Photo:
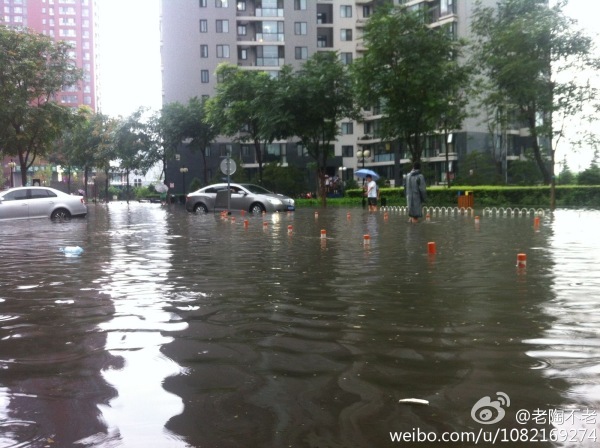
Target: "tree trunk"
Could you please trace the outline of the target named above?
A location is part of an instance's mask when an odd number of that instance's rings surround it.
[[[254,140],[254,143],[256,158],[258,165],[258,179],[260,185],[261,183],[262,186],[263,180],[263,154],[261,146],[260,140]]]

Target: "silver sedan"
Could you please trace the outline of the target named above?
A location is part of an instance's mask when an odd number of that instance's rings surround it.
[[[186,198],[186,209],[190,212],[210,212],[226,210],[244,210],[252,213],[273,212],[282,212],[295,210],[295,203],[293,199],[283,195],[274,193],[260,186],[251,184],[225,183],[220,183],[207,186],[188,194]]]
[[[35,187],[19,187],[13,188],[0,192],[0,220],[17,219],[42,218],[49,218],[53,220],[67,220],[73,217],[84,217],[87,213],[87,207],[83,196],[70,195],[55,189],[47,187]]]

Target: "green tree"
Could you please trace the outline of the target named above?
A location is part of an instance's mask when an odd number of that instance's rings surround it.
[[[281,102],[277,95],[276,80],[272,78],[265,72],[245,70],[231,64],[220,64],[217,68],[216,74],[220,81],[217,85],[215,96],[207,101],[207,121],[222,133],[241,142],[249,142],[253,144],[259,173],[259,182],[262,182],[262,174],[264,162],[264,147],[272,142],[281,135],[280,126],[286,115],[280,106]]]
[[[496,7],[483,7],[479,2],[474,11],[472,29],[475,37],[474,58],[481,70],[484,87],[482,94],[483,103],[500,107],[512,106],[517,120],[529,129],[534,158],[546,184],[551,184],[551,208],[555,208],[555,184],[554,169],[556,144],[564,134],[564,127],[559,124],[568,118],[583,111],[584,104],[597,98],[597,91],[574,75],[598,67],[598,62],[592,55],[592,40],[575,28],[575,22],[563,14],[564,2],[559,2],[550,8],[546,0],[500,0]]]
[[[576,183],[576,177],[574,173],[573,173],[568,165],[566,155],[563,159],[562,166],[557,182],[560,185],[571,185]]]
[[[467,96],[465,92],[469,84],[471,68],[460,60],[466,42],[454,38],[446,27],[429,27],[425,20],[426,12],[409,12],[403,7],[380,7],[367,23],[363,38],[366,51],[363,57],[355,61],[352,67],[358,101],[362,107],[369,108],[379,103],[383,114],[381,122],[381,138],[388,140],[402,139],[407,145],[413,161],[420,161],[426,136],[437,130],[444,130],[446,134],[453,129],[459,129],[466,115]],[[396,153],[397,164],[400,158]],[[396,173],[400,172],[397,165]]]
[[[55,102],[56,94],[65,87],[73,85],[82,78],[81,71],[74,66],[69,54],[70,48],[69,44],[63,41],[55,42],[48,37],[28,31],[16,31],[0,26],[0,148],[5,154],[17,156],[20,165],[23,185],[27,183],[26,174],[37,157],[44,157],[50,152],[54,142],[61,134],[63,129],[71,125],[72,116],[70,109]]]
[[[593,159],[589,167],[578,174],[577,180],[579,185],[600,185],[600,156],[597,149],[595,150]]]
[[[118,159],[120,168],[124,171],[127,179],[126,188],[128,201],[131,188],[129,182],[130,173],[133,172],[144,174],[157,162],[155,155],[158,144],[154,131],[150,125],[148,120],[144,120],[145,109],[140,108],[128,117],[121,120],[115,131],[113,138],[114,152],[115,157]]]
[[[326,185],[325,181],[327,162],[332,153],[332,143],[340,133],[339,124],[340,120],[347,118],[353,119],[357,118],[357,111],[354,100],[354,95],[351,78],[346,65],[342,64],[337,54],[333,52],[318,52],[306,61],[298,72],[285,74],[280,78],[282,89],[288,93],[283,99],[284,109],[289,112],[288,122],[290,125],[289,134],[297,136],[308,153],[316,161],[317,178],[319,182],[319,195],[322,205],[326,207]]]
[[[165,105],[162,109],[158,121],[159,133],[161,137],[164,150],[162,158],[163,162],[163,173],[165,173],[166,164],[166,160],[172,159],[175,153],[183,142],[186,141],[191,149],[200,151],[203,162],[203,177],[204,185],[208,184],[208,168],[206,158],[206,153],[207,149],[218,133],[216,126],[207,121],[206,102],[195,97],[189,100],[187,106],[177,102]]]

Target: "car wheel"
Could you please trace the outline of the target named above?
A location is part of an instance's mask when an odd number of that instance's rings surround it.
[[[255,203],[251,205],[249,211],[254,214],[260,214],[264,212],[265,211],[265,207],[261,204],[259,203]]]
[[[202,203],[199,203],[194,206],[194,212],[196,213],[200,212],[201,213],[208,213],[208,209],[206,205]]]
[[[52,212],[51,216],[51,220],[65,221],[70,219],[71,215],[69,211],[65,209],[57,209]]]

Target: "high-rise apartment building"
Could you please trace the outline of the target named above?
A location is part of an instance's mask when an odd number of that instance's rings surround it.
[[[69,87],[57,95],[57,101],[63,105],[71,107],[86,105],[95,111],[97,106],[96,90],[95,47],[95,23],[94,0],[0,0],[1,9],[0,24],[14,28],[28,28],[52,38],[57,41],[65,41],[70,43],[72,47],[71,57],[77,67],[83,69],[83,80],[75,86]]]
[[[185,104],[192,97],[207,97],[213,94],[216,85],[215,70],[219,63],[228,62],[248,70],[261,70],[276,74],[285,63],[297,68],[314,53],[320,51],[337,51],[342,61],[348,65],[365,51],[361,38],[366,23],[381,0],[163,0],[161,8],[163,91],[163,104],[177,101]],[[329,175],[338,175],[344,179],[352,178],[354,170],[363,166],[375,169],[383,176],[393,181],[401,179],[400,166],[410,162],[410,154],[397,142],[383,142],[378,134],[378,120],[381,116],[376,109],[365,111],[362,121],[345,120],[340,123],[341,134],[335,144],[335,156],[329,160]],[[427,164],[434,182],[445,182],[447,173],[456,172],[459,161],[470,152],[485,149],[491,137],[478,117],[466,119],[462,128],[447,136],[433,133],[427,140],[422,161]],[[401,4],[412,9],[428,9],[431,26],[449,25],[456,37],[469,37],[470,19],[475,2],[468,0],[394,0],[394,4]],[[294,142],[274,142],[268,149],[271,160],[303,166],[310,161]],[[214,170],[218,165],[218,157],[231,147],[247,168],[255,167],[253,148],[222,140],[211,147]],[[170,168],[176,173],[182,164],[194,165],[202,162],[182,150],[181,159]],[[484,0],[484,4],[495,4],[495,0]]]

